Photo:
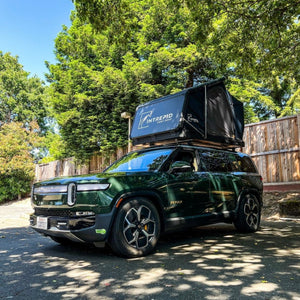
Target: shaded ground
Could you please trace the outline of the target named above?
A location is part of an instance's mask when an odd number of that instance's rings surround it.
[[[293,300],[300,299],[300,224],[296,222],[274,222],[262,221],[261,231],[251,234],[238,234],[232,225],[222,224],[197,228],[162,237],[154,254],[139,259],[125,259],[117,257],[108,249],[99,249],[85,246],[67,247],[60,246],[49,239],[38,234],[28,227],[28,215],[31,210],[29,199],[17,203],[2,205],[0,209],[0,299],[172,299],[262,299],[267,300],[289,299]]]

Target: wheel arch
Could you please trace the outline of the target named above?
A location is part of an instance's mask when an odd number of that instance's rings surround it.
[[[149,191],[145,190],[146,191],[138,191],[134,192],[126,193],[120,196],[117,200],[114,206],[114,211],[112,220],[109,229],[109,233],[107,238],[109,238],[113,224],[114,224],[116,216],[121,206],[133,199],[139,197],[144,198],[150,201],[156,208],[158,212],[160,219],[161,227],[160,229],[161,233],[165,231],[165,216],[164,209],[161,198],[157,193],[153,191]]]

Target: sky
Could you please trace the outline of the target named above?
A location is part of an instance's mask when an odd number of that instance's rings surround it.
[[[62,30],[62,25],[71,26],[70,18],[71,10],[75,8],[71,0],[0,0],[0,49],[3,53],[10,52],[12,56],[19,56],[19,63],[22,64],[25,71],[30,72],[30,76],[37,76],[45,81],[44,73],[49,73],[44,61],[55,63],[54,46],[54,40],[59,32]]]

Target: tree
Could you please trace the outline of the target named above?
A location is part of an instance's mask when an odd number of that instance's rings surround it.
[[[45,90],[42,82],[36,77],[30,78],[29,73],[24,71],[22,66],[18,62],[18,58],[12,56],[8,53],[4,53],[0,52],[0,149],[0,201],[15,199],[17,196],[27,194],[30,190],[30,186],[34,178],[34,158],[38,152],[38,147],[42,140],[41,136],[45,134],[47,124],[46,115],[46,109],[44,104]]]
[[[102,1],[95,0],[77,0],[75,3],[79,17],[74,12],[72,18],[72,26],[64,29],[57,37],[55,46],[56,50],[57,64],[49,65],[51,88],[51,102],[60,127],[60,132],[70,155],[86,158],[96,151],[106,152],[126,144],[127,123],[119,117],[122,111],[128,111],[134,114],[137,104],[213,79],[225,76],[231,93],[245,102],[247,123],[255,121],[294,112],[297,106],[293,104],[297,98],[297,78],[292,68],[281,65],[277,67],[272,61],[281,54],[270,41],[263,44],[263,34],[273,26],[271,22],[265,22],[259,33],[260,38],[256,41],[253,34],[247,41],[247,32],[255,29],[255,21],[261,13],[262,5],[253,6],[252,27],[247,22],[246,5],[235,1],[235,14],[230,11],[234,8],[229,1],[220,1],[216,3],[209,1],[127,0]],[[295,10],[287,8],[285,21],[280,27],[281,36],[292,36],[296,33],[293,27],[293,34],[286,30],[284,24],[289,24],[287,20],[294,20]],[[264,52],[261,47],[266,47],[273,54],[262,56]],[[273,17],[274,9],[270,11],[264,18]],[[278,77],[281,88],[273,82]],[[278,0],[278,7],[284,3]]]
[[[60,127],[60,132],[70,154],[84,159],[97,151],[106,152],[126,144],[127,123],[120,118],[122,111],[128,111],[134,114],[137,105],[144,102],[182,89],[191,86],[196,82],[201,82],[203,77],[208,78],[213,78],[217,77],[211,61],[198,51],[196,45],[188,41],[191,37],[184,37],[186,28],[192,32],[195,24],[190,24],[188,11],[174,9],[166,11],[164,15],[167,19],[165,23],[159,22],[160,12],[165,10],[164,1],[158,1],[157,6],[150,8],[148,12],[151,16],[146,15],[141,6],[135,14],[140,14],[140,22],[130,21],[130,26],[133,27],[130,38],[131,42],[123,44],[128,35],[124,34],[119,37],[112,37],[111,28],[100,32],[95,32],[91,25],[84,23],[73,14],[72,25],[69,29],[65,27],[56,40],[56,56],[59,63],[49,66],[50,73],[48,79],[51,83],[52,98],[51,103]],[[177,34],[182,33],[182,37],[177,39]]]
[[[257,66],[268,72],[275,69],[284,72],[288,71],[294,74],[299,81],[299,8],[300,0],[287,1],[283,0],[266,0],[262,1],[244,0],[218,0],[214,1],[206,0],[202,1],[194,0],[165,0],[164,7],[169,13],[170,9],[179,10],[187,8],[191,20],[197,25],[194,29],[195,39],[199,42],[206,41],[209,35],[213,35],[216,47],[221,46],[217,52],[229,62],[233,61],[224,55],[224,51],[239,58],[241,67]],[[161,1],[157,0],[132,1],[128,0],[74,0],[77,11],[80,18],[92,24],[95,29],[100,31],[112,26],[114,31],[119,34],[126,30],[132,29],[130,20],[140,16],[140,7],[146,13],[161,6]],[[164,11],[158,11],[162,21],[164,25],[165,16]],[[162,22],[157,22],[158,27]]]
[[[288,113],[296,113],[299,106],[299,60],[300,51],[299,46],[299,0],[275,0],[256,1],[250,0],[228,0],[206,1],[188,0],[183,1],[175,0],[167,0],[162,2],[158,0],[140,1],[118,0],[111,1],[87,0],[75,0],[75,5],[80,18],[91,23],[96,30],[111,30],[118,34],[132,29],[133,20],[143,20],[143,16],[150,20],[149,27],[153,29],[150,40],[163,31],[166,36],[171,32],[167,29],[181,28],[180,32],[173,29],[171,36],[175,39],[195,44],[202,58],[208,57],[213,66],[219,69],[219,73],[234,79],[246,79],[248,83],[253,82],[253,87],[264,96],[268,96],[274,103],[270,106],[264,102],[260,103],[263,118],[283,116]],[[179,11],[185,10],[183,16],[189,19],[190,26],[180,27],[179,22],[175,22],[172,28],[168,22],[171,9]],[[248,109],[257,104],[257,99],[248,98],[247,101],[254,102]],[[147,31],[143,25],[141,31],[142,36]],[[169,45],[173,41],[168,38],[164,41]],[[150,12],[157,9],[156,17]],[[175,21],[181,20],[177,13]],[[205,75],[200,79],[205,81]],[[144,13],[139,12],[141,7]],[[124,38],[120,41],[124,44]],[[203,52],[203,48],[208,50]]]
[[[30,122],[25,130],[22,123],[18,122],[11,122],[1,126],[0,131],[0,202],[7,200],[12,200],[20,196],[27,195],[30,191],[30,186],[34,178],[35,173],[34,170],[34,163],[33,156],[31,153],[40,141],[40,137],[38,135],[39,128],[36,122]]]
[[[130,109],[130,94],[124,77],[121,71],[115,66],[119,57],[117,49],[110,48],[104,35],[97,35],[93,33],[91,26],[83,24],[74,17],[72,26],[69,30],[65,28],[58,36],[56,40],[56,56],[59,62],[55,65],[49,65],[50,72],[48,79],[51,83],[51,104],[56,118],[60,127],[60,133],[66,145],[68,154],[83,159],[88,157],[100,148],[107,151],[114,149],[116,146],[124,144],[121,136],[126,136],[126,127],[122,125],[121,112]],[[109,51],[116,58],[110,63]]]
[[[292,114],[299,112],[299,88],[300,72],[299,55],[300,51],[299,38],[299,0],[294,0],[287,2],[283,0],[273,1],[275,0],[257,1],[247,0],[243,1],[235,0],[217,0],[214,4],[220,17],[214,35],[215,42],[212,54],[216,62],[226,70],[230,69],[234,70],[234,79],[239,79],[249,87],[250,81],[256,91],[262,94],[254,98],[248,98],[255,113],[260,120]],[[240,88],[248,88],[243,83]],[[194,1],[190,1],[192,6]]]
[[[18,63],[18,58],[12,56],[8,53],[3,54],[0,50],[0,126],[6,123],[17,122],[22,122],[26,126],[33,120],[37,121],[41,129],[46,130],[46,109],[44,103],[44,92],[45,88],[41,80],[36,77],[29,77],[29,73],[23,70],[23,66]]]

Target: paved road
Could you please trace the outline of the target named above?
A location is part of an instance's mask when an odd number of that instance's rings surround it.
[[[263,222],[261,230],[257,233],[244,235],[237,233],[231,225],[209,226],[186,231],[161,238],[156,253],[147,257],[135,259],[125,259],[114,256],[109,249],[98,249],[84,246],[72,247],[63,247],[36,233],[28,227],[29,200],[19,204],[0,206],[0,299],[208,299],[300,299],[300,223]]]

